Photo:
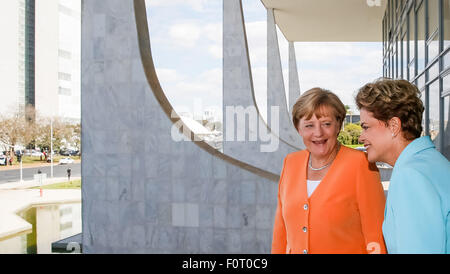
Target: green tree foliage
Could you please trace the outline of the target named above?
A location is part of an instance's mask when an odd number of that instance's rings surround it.
[[[343,132],[341,131],[338,137],[338,141],[345,145],[354,145],[359,144],[358,140],[362,132],[362,127],[358,124],[354,124],[350,123],[346,125],[345,124]]]
[[[346,145],[352,144],[351,143],[351,137],[349,133],[345,131],[341,131],[338,136],[338,140],[341,144]]]
[[[358,140],[362,132],[362,129],[360,125],[349,123],[344,127],[344,131],[348,132],[351,137],[351,144],[354,145],[358,144],[359,143]]]
[[[3,145],[3,149],[13,152],[15,145],[23,144],[27,144],[31,142],[34,138],[36,131],[36,127],[34,122],[26,118],[35,110],[30,107],[26,106],[28,107],[15,111],[11,110],[5,113],[10,115],[0,115],[0,141]]]
[[[9,113],[14,113],[8,116],[0,116],[0,143],[7,147],[9,151],[13,149],[15,145],[21,145],[27,148],[39,148],[42,150],[50,150],[51,142],[51,123],[53,126],[53,149],[58,150],[66,146],[73,146],[80,150],[81,148],[81,128],[80,124],[76,124],[70,123],[58,117],[53,117],[53,119],[41,116],[32,109],[26,109],[25,111],[11,112]],[[33,117],[33,119],[26,118],[28,117]]]

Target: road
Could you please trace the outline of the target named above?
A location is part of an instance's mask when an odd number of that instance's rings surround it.
[[[64,165],[54,165],[54,177],[67,177],[67,169],[70,165],[71,171],[71,177],[81,177],[81,163],[74,163],[76,164]],[[2,166],[0,166],[0,184],[4,183],[20,181],[20,169],[10,170],[1,170]],[[33,180],[33,175],[38,173],[38,169],[47,174],[47,178],[50,178],[51,168],[50,166],[44,166],[46,167],[26,168],[23,169],[23,180]]]

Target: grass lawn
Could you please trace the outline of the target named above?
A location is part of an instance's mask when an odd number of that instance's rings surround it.
[[[43,157],[41,162],[40,157],[23,156],[22,158],[22,162],[23,166],[26,166],[28,164],[42,163],[46,163],[44,157]],[[79,160],[82,158],[79,156],[67,156],[55,155],[54,154],[53,159],[54,164],[58,164],[60,159],[68,157],[75,160]],[[14,157],[13,166],[17,165],[17,166],[21,164],[18,161],[17,163],[17,158],[16,156]]]
[[[41,188],[43,189],[81,189],[81,179],[77,180],[73,180],[70,182],[54,183],[56,184],[46,185]],[[34,187],[31,189],[40,189],[39,185],[38,187]]]

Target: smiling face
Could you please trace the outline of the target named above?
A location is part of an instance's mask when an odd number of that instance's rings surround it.
[[[306,117],[302,117],[300,120],[297,128],[299,133],[302,137],[307,150],[316,158],[326,158],[332,154],[336,150],[337,142],[337,137],[341,126],[333,115],[331,109],[328,107],[323,107],[321,113],[324,113],[319,118],[314,114],[310,119],[306,119]]]
[[[366,109],[362,108],[360,111],[361,125],[362,129],[362,133],[359,138],[359,142],[364,144],[364,146],[367,150],[368,160],[373,163],[378,161],[383,162],[389,163],[391,161],[388,159],[393,149],[392,147],[393,143],[392,132],[389,128],[384,122],[374,118],[372,112],[367,111]]]

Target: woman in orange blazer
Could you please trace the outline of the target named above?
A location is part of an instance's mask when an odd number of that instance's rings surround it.
[[[378,170],[374,164],[369,164],[365,153],[340,145],[337,138],[346,114],[345,107],[336,95],[329,91],[318,88],[314,88],[303,94],[294,105],[292,113],[295,125],[307,149],[289,154],[285,159],[279,183],[278,200],[273,233],[272,253],[386,253],[382,230],[385,202],[384,192],[381,184]]]

